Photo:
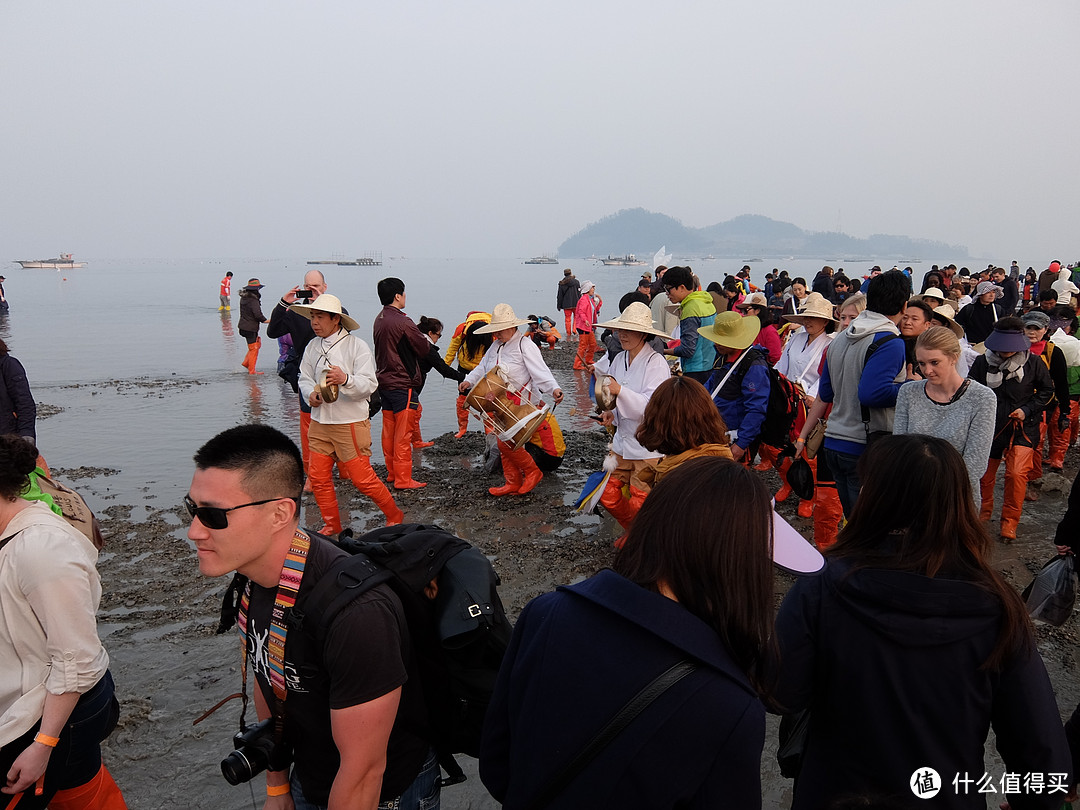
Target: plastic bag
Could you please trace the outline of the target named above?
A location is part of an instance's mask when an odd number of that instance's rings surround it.
[[[1032,619],[1060,627],[1070,616],[1075,602],[1076,588],[1074,575],[1075,563],[1072,553],[1055,557],[1044,566],[1022,594],[1029,613]]]

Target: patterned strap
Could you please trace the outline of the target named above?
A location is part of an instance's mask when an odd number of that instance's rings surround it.
[[[284,656],[287,633],[287,618],[296,601],[310,547],[310,538],[297,528],[282,569],[276,593],[267,645],[270,680],[276,697],[281,701],[285,701],[286,687],[284,672]],[[251,585],[249,580],[242,597],[237,625],[243,642],[245,671],[246,670],[248,614],[250,605]]]

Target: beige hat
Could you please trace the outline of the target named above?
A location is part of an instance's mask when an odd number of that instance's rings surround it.
[[[499,303],[493,309],[490,323],[476,329],[474,334],[489,334],[531,323],[530,319],[521,319],[517,317],[510,305],[503,303]]]
[[[760,320],[754,316],[742,316],[732,310],[716,315],[714,324],[698,328],[698,336],[723,347],[738,350],[745,349],[752,345],[761,329]]]
[[[310,320],[314,311],[320,311],[341,315],[341,325],[349,331],[357,330],[359,326],[355,320],[343,312],[340,300],[335,295],[324,293],[307,305],[295,304],[288,308]]]
[[[766,298],[763,293],[757,292],[746,297],[736,308],[740,310],[744,310],[750,307],[757,307],[764,309],[768,309],[768,303]]]
[[[932,315],[932,319],[949,328],[956,334],[958,338],[963,338],[965,334],[963,329],[955,320],[955,311],[949,302],[935,308]]]
[[[930,297],[942,301],[946,300],[944,294],[940,288],[934,287],[929,287],[920,297],[924,299]]]
[[[668,338],[667,334],[654,327],[650,307],[642,302],[633,302],[626,307],[617,319],[594,324],[595,327],[626,330]]]
[[[785,315],[783,319],[798,324],[805,324],[806,319],[812,317],[827,320],[836,323],[837,321],[833,313],[833,305],[819,293],[813,292],[808,295],[799,309],[799,313],[795,315]]]

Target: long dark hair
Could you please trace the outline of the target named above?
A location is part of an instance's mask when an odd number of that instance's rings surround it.
[[[681,605],[717,632],[731,656],[764,698],[772,692],[765,675],[777,657],[773,629],[774,595],[772,556],[773,539],[770,494],[761,479],[746,467],[726,459],[707,457],[686,461],[669,474],[650,492],[633,522],[623,548],[617,553],[613,566],[616,572],[646,589],[658,593],[661,585],[668,587]]]
[[[851,516],[827,555],[854,560],[856,568],[871,567],[908,571],[930,577],[940,576],[971,582],[996,597],[1001,603],[1003,614],[997,643],[983,666],[998,671],[1013,654],[1032,647],[1033,633],[1025,608],[1016,591],[991,567],[992,541],[978,516],[966,467],[960,453],[945,439],[917,434],[882,437],[868,448],[857,463],[861,489]]]
[[[482,347],[485,352],[492,345],[493,337],[491,333],[480,334],[476,334],[476,330],[488,324],[482,321],[475,321],[466,328],[463,339],[464,344],[469,355],[476,355]]]

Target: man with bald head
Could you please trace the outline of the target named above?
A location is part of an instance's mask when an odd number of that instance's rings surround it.
[[[294,286],[283,295],[272,311],[266,333],[268,338],[277,338],[287,334],[291,336],[293,347],[298,357],[303,357],[306,346],[315,337],[310,320],[288,308],[296,302],[309,303],[327,291],[327,284],[324,274],[319,269],[311,269],[304,276],[303,285]],[[308,430],[311,422],[311,407],[302,394],[299,396],[300,412],[300,437],[305,474],[308,474],[309,460]],[[299,364],[297,364],[297,377],[299,373]],[[310,488],[305,484],[305,492]],[[297,383],[298,379],[289,382]]]

